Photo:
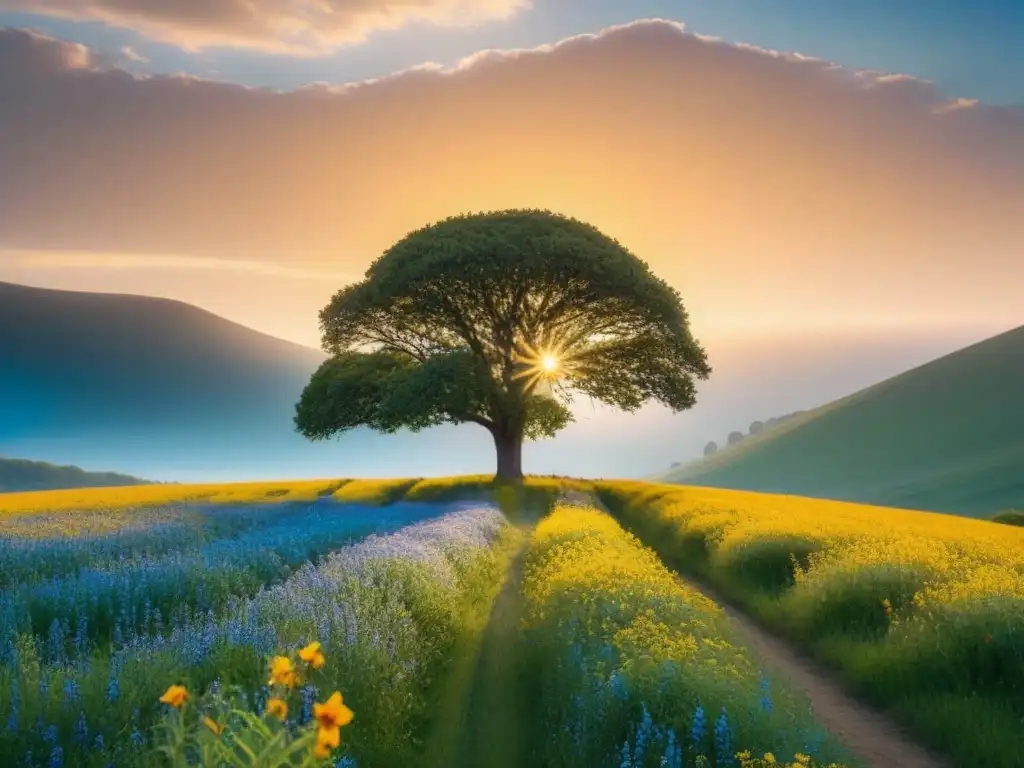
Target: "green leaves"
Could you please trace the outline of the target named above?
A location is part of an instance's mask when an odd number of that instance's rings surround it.
[[[524,351],[557,348],[566,365],[560,383],[562,391],[582,393],[630,411],[656,399],[678,412],[696,403],[695,381],[711,374],[702,348],[693,340],[679,294],[620,244],[588,224],[543,210],[512,210],[452,217],[408,234],[370,266],[363,281],[340,290],[320,315],[324,348],[335,355],[314,374],[296,409],[296,425],[305,436],[318,440],[361,425],[385,432],[421,429],[443,423],[473,422],[516,439],[552,436],[573,419],[564,403],[535,395],[536,379],[519,377]]]
[[[526,416],[524,430],[524,438],[534,440],[549,437],[553,437],[562,429],[574,420],[572,414],[565,405],[551,398],[532,395],[527,399],[525,412]]]
[[[295,424],[300,433],[312,440],[326,439],[334,434],[361,426],[387,431],[387,424],[380,419],[379,410],[390,377],[415,363],[406,356],[387,350],[372,353],[344,352],[324,362],[312,376],[296,407]]]
[[[393,432],[402,427],[415,431],[442,423],[456,423],[485,420],[489,404],[494,395],[494,385],[486,365],[468,350],[436,354],[422,363],[410,364],[390,377],[383,391],[378,410],[378,417],[383,427],[382,431]]]

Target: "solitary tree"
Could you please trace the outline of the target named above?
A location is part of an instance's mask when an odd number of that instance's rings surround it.
[[[388,434],[406,428],[414,431],[444,423],[477,423],[492,433],[497,452],[497,476],[505,480],[522,478],[522,441],[551,436],[573,420],[568,405],[580,394],[632,412],[648,401],[659,401],[678,413],[695,405],[695,379],[705,379],[711,372],[703,350],[692,336],[679,294],[621,245],[588,224],[543,210],[510,210],[449,218],[405,236],[371,265],[362,281],[341,289],[320,313],[323,347],[331,355],[312,376],[296,407],[295,425],[302,434],[317,441],[362,425]]]
[[[765,427],[765,423],[759,420],[756,420],[751,423],[748,430],[750,435],[755,435],[759,434],[763,431]]]
[[[716,442],[712,441],[709,441],[704,448],[704,455],[708,456],[712,455],[718,451],[718,446]]]
[[[742,441],[746,437],[743,433],[739,431],[734,431],[729,433],[727,440],[729,446],[735,445]]]

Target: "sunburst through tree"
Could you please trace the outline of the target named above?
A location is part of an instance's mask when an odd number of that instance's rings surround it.
[[[525,380],[525,390],[530,393],[538,392],[553,397],[557,391],[568,399],[568,389],[561,384],[571,377],[573,370],[573,354],[564,344],[550,342],[542,347],[532,347],[528,341],[519,340],[517,345],[516,360],[518,369],[514,375],[515,378]]]
[[[704,351],[694,339],[679,294],[625,248],[590,225],[546,211],[516,210],[453,217],[413,232],[394,245],[369,268],[363,281],[341,289],[320,315],[324,348],[331,356],[312,377],[297,406],[295,424],[310,439],[322,439],[364,425],[380,431],[417,430],[444,423],[476,423],[492,434],[498,457],[497,476],[508,480],[522,477],[522,441],[552,436],[574,419],[567,405],[577,393],[632,412],[651,399],[678,411],[692,407],[697,397],[694,380],[710,374]]]

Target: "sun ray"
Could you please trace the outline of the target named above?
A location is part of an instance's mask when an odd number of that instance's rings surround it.
[[[547,390],[553,393],[556,385],[571,377],[573,369],[573,355],[569,345],[552,339],[545,339],[535,345],[522,340],[516,355],[516,361],[521,368],[513,375],[518,379],[526,378],[526,390],[531,392],[544,383],[548,384]]]

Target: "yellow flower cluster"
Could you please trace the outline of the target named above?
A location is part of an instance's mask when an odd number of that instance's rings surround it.
[[[343,484],[338,480],[295,480],[283,482],[256,482],[219,484],[151,485],[34,491],[0,494],[0,522],[8,515],[102,510],[112,511],[143,507],[148,508],[185,502],[206,501],[214,503],[259,503],[269,501],[313,501],[323,492],[328,492]]]
[[[326,759],[340,744],[340,728],[352,722],[354,715],[351,709],[344,704],[341,692],[335,691],[325,702],[313,704],[313,716],[317,730],[312,755],[318,759]],[[269,684],[275,688],[274,695],[266,703],[264,716],[283,721],[287,718],[288,706],[286,699],[288,693],[301,683],[300,671],[289,656],[275,656],[270,662],[270,673]],[[316,670],[323,668],[326,661],[319,642],[314,641],[298,651],[298,657],[310,668]],[[160,698],[160,702],[180,711],[191,697],[184,685],[176,684],[170,686]],[[200,721],[208,730],[218,736],[224,734],[225,726],[204,715]]]
[[[891,603],[884,613],[895,620],[900,609],[919,614],[924,608],[949,608],[998,596],[1013,601],[1024,600],[1024,528],[955,516],[798,497],[704,488],[623,482],[606,484],[616,493],[628,497],[635,508],[651,508],[666,529],[688,539],[703,538],[712,553],[712,567],[728,567],[751,546],[772,541],[802,541],[811,553],[805,566],[796,570],[797,589],[811,590],[833,579],[855,575],[862,580],[871,573],[887,574],[894,580],[918,585],[917,593],[904,607]]]
[[[578,506],[560,505],[535,527],[525,568],[524,592],[527,602],[527,625],[538,625],[547,621],[565,622],[570,614],[584,636],[611,644],[625,658],[657,663],[668,661],[692,663],[718,678],[754,676],[754,663],[742,647],[734,646],[720,631],[721,608],[705,596],[682,583],[660,561],[657,556],[603,512]]]
[[[743,751],[736,755],[740,763],[740,768],[767,768],[772,765],[778,768],[810,768],[812,761],[809,755],[798,753],[794,757],[794,761],[787,763],[779,763],[774,754],[770,752],[765,753],[761,758],[753,757],[750,751]],[[820,768],[842,768],[836,762]]]

